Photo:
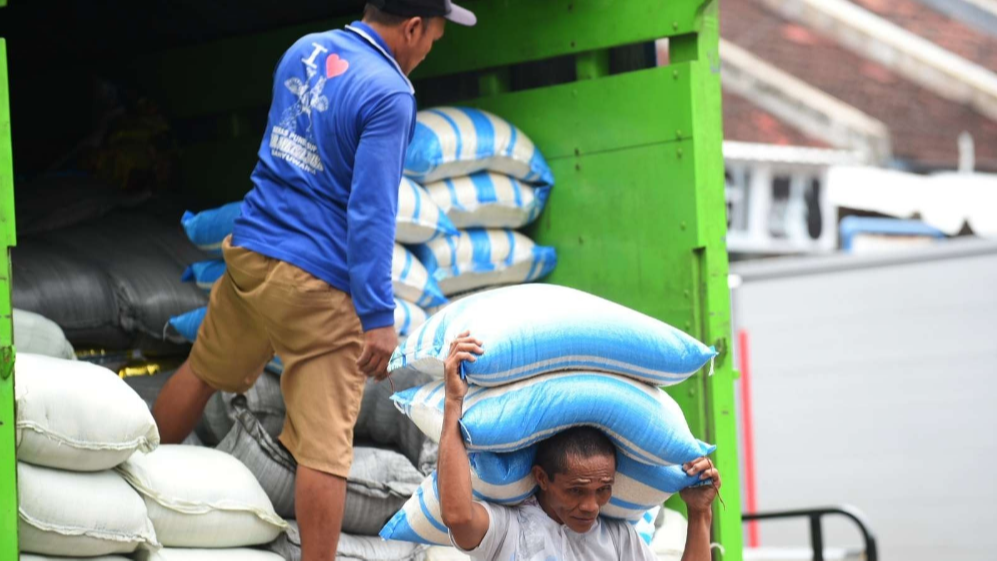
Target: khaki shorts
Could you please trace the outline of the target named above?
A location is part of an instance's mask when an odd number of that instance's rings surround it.
[[[243,393],[250,389],[276,352],[285,366],[280,382],[287,414],[280,440],[301,465],[346,479],[352,462],[353,429],[358,415],[366,379],[356,364],[363,346],[362,327],[349,296],[293,265],[232,245],[229,237],[222,246],[228,272],[213,286],[207,313],[190,356],[190,364],[195,375],[211,387],[223,391]]]

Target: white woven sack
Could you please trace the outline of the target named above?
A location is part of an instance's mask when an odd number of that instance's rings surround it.
[[[110,471],[87,473],[65,471],[18,463],[18,531],[21,551],[47,555],[89,557],[133,552],[140,546],[158,547],[157,538],[142,498],[117,473]]]
[[[60,359],[20,352],[16,359],[16,442],[18,459],[33,464],[76,471],[99,471],[112,468],[125,461],[137,450],[151,452],[159,443],[158,429],[146,403],[137,393],[113,372],[103,367],[85,362]]]
[[[139,561],[284,561],[281,556],[271,552],[255,549],[242,548],[232,549],[195,549],[165,548],[154,552],[143,552],[137,557]]]
[[[14,344],[20,353],[29,353],[71,360],[76,360],[75,352],[60,326],[51,320],[39,314],[24,310],[13,309]]]
[[[229,455],[213,449],[171,445],[162,447],[149,455],[137,455],[118,468],[131,485],[143,495],[156,533],[163,545],[168,547],[219,548],[245,547],[267,543],[276,538],[288,526],[274,511],[270,500],[253,475],[241,462]]]
[[[398,197],[398,209],[396,223],[396,241],[406,244],[424,243],[442,236],[456,234],[456,230],[448,217],[441,210],[422,186],[408,178],[403,178],[400,185]]]

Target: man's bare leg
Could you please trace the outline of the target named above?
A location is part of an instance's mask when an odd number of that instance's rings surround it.
[[[342,525],[346,494],[346,480],[299,465],[296,472],[295,509],[300,531],[302,547],[302,561],[334,561],[336,553]]]
[[[153,407],[153,414],[159,430],[161,443],[166,444],[179,444],[194,430],[202,415],[208,401],[216,391],[194,375],[189,362],[185,362],[163,387]]]

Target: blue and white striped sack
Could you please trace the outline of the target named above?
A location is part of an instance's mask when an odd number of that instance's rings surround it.
[[[398,211],[396,218],[396,238],[398,242],[411,244],[427,242],[444,236],[457,234],[456,229],[450,220],[439,208],[423,187],[406,178],[402,178],[399,186]],[[222,256],[222,244],[225,238],[233,232],[235,221],[241,214],[241,201],[227,204],[221,207],[197,213],[186,211],[181,221],[189,239],[202,250],[217,256]]]
[[[420,262],[413,254],[400,245],[396,245],[393,252],[392,275],[394,293],[399,299],[408,301],[424,307],[441,305],[447,302],[446,298]],[[214,284],[225,272],[225,262],[220,260],[195,263],[188,268],[181,277],[184,282],[194,281],[201,288],[209,292]],[[402,321],[406,317],[417,321],[409,323],[409,330],[413,329],[425,320],[425,314],[418,316],[417,310],[405,310],[406,316],[401,316]],[[398,311],[395,318],[398,319]]]
[[[415,133],[407,151],[404,174],[424,185],[444,179],[468,175],[480,171],[495,171],[533,184],[551,186],[554,182],[550,168],[535,144],[521,131],[504,119],[485,111],[463,107],[441,107],[418,112]]]
[[[380,537],[384,539],[434,545],[450,546],[449,533],[442,521],[441,507],[439,501],[437,472],[435,471],[427,477],[414,494],[405,504],[401,510],[393,516],[381,530]],[[643,513],[631,523],[636,525],[639,534],[648,532]],[[646,514],[651,516],[651,527],[657,515],[657,511]]]
[[[533,187],[513,177],[493,172],[479,172],[471,175],[447,179],[427,185],[426,190],[434,202],[449,218],[455,227],[463,229],[472,228],[504,228],[517,229],[532,223],[541,213],[548,199],[550,186]]]
[[[437,283],[420,260],[410,251],[397,243],[394,248],[392,267],[392,274],[394,294],[396,298],[408,301],[424,308],[438,306],[446,303],[447,299]]]
[[[714,449],[694,438],[677,403],[661,389],[632,379],[610,374],[585,372],[563,372],[536,377],[499,387],[472,386],[464,399],[464,412],[460,423],[466,446],[469,452],[512,452],[526,448],[571,427],[591,426],[602,430],[624,455],[643,463],[662,466],[681,465],[710,453]],[[438,439],[442,431],[444,402],[444,381],[440,380],[396,393],[391,397],[398,408],[416,424],[422,432],[431,438]]]
[[[555,268],[557,262],[556,251],[550,247],[537,246],[534,242],[522,234],[509,230],[470,229],[461,231],[459,236],[447,237],[417,246],[413,246],[412,250],[425,266],[442,291],[447,296],[489,286],[530,282],[543,278]]]
[[[215,282],[225,274],[226,266],[224,260],[212,260],[194,263],[187,268],[182,275],[181,282],[195,282],[198,287],[207,292],[210,292]]]
[[[661,509],[660,505],[647,511],[635,524],[635,528],[638,534],[645,543],[650,546],[656,532],[656,519]]]
[[[715,351],[679,330],[651,317],[582,291],[548,284],[534,284],[500,288],[472,295],[455,302],[434,315],[395,350],[389,365],[389,371],[414,370],[441,378],[450,343],[466,330],[484,343],[485,354],[463,365],[468,382],[483,386],[498,386],[544,373],[562,370],[594,370],[619,374],[659,386],[681,383],[713,359]]]
[[[227,204],[221,207],[197,213],[186,211],[181,218],[181,223],[189,239],[200,249],[210,254],[218,256],[222,256],[222,243],[227,236],[232,233],[235,221],[241,214],[241,201]]]
[[[618,454],[615,480],[610,501],[601,510],[601,515],[637,523],[647,510],[662,504],[670,497],[683,489],[700,483],[697,476],[687,476],[680,465],[666,466],[654,466],[636,461],[623,454]],[[537,484],[532,472],[536,453],[536,445],[516,452],[500,454],[488,453],[469,453],[472,479],[472,491],[476,499],[496,504],[511,505],[519,504],[535,493]]]
[[[457,231],[450,219],[438,206],[422,186],[407,178],[403,178],[400,186],[398,202],[398,210],[396,222],[396,239],[398,243],[409,244],[425,243],[445,236],[456,235]]]
[[[394,323],[396,331],[400,337],[406,338],[417,328],[427,321],[428,317],[427,312],[417,305],[403,300],[395,299]]]

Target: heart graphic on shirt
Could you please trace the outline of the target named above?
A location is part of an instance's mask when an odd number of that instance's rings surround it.
[[[345,73],[349,67],[349,61],[342,59],[336,54],[330,54],[326,60],[326,72],[327,78],[332,79]]]

